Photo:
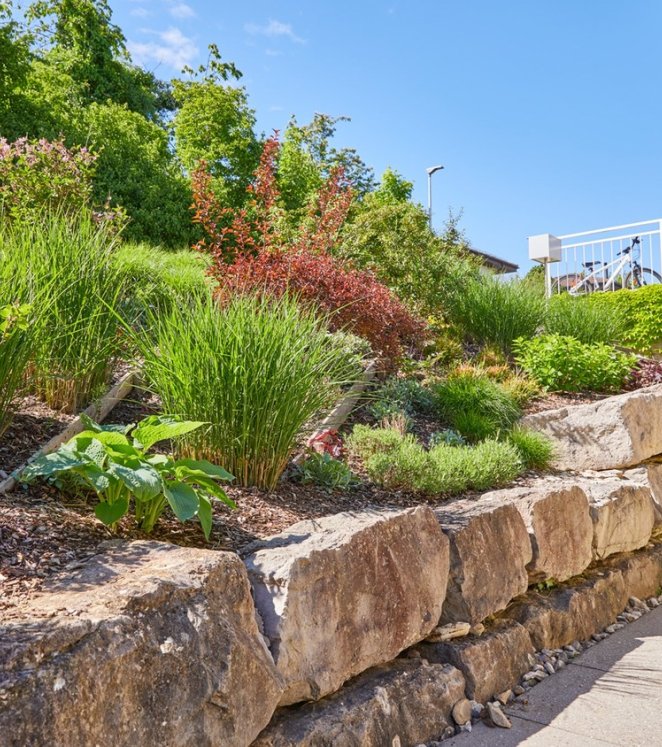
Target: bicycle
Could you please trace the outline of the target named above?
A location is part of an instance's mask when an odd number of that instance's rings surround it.
[[[635,236],[630,246],[617,253],[617,259],[605,264],[602,260],[586,261],[581,264],[588,273],[573,273],[560,276],[553,281],[553,291],[558,292],[567,291],[570,295],[628,288],[634,289],[662,282],[662,275],[650,268],[641,266],[638,260],[640,248],[635,252],[636,248],[640,246],[640,238]],[[631,270],[624,276],[623,271],[628,264]],[[615,266],[614,270],[609,276],[608,271]]]

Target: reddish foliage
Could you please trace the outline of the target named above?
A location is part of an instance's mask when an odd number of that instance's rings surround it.
[[[642,358],[638,361],[627,382],[625,388],[632,390],[656,384],[662,383],[662,362],[651,359]]]
[[[314,452],[322,454],[327,453],[335,459],[340,459],[343,454],[343,443],[342,438],[336,429],[327,429],[316,436],[309,439],[307,445]]]
[[[286,240],[279,229],[282,214],[278,206],[279,195],[275,174],[279,145],[276,135],[266,141],[246,207],[239,210],[219,207],[213,193],[211,178],[203,162],[193,175],[195,220],[202,226],[207,236],[195,247],[212,255],[216,261],[209,271],[218,283],[218,293],[221,300],[235,294],[270,293],[277,296],[288,293],[330,315],[330,328],[348,329],[368,340],[389,366],[401,355],[403,345],[419,347],[425,327],[424,323],[413,316],[396,296],[370,273],[344,266],[328,253],[336,242],[352,201],[352,190],[345,182],[342,169],[335,170],[317,195],[302,226],[294,239]]]

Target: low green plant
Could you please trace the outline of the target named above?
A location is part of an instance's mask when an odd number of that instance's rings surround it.
[[[621,340],[626,333],[627,327],[625,314],[614,304],[598,304],[592,303],[590,297],[574,297],[564,293],[552,297],[549,302],[544,324],[545,332],[565,336],[573,337],[586,344],[602,343],[607,344],[613,344]],[[613,295],[610,293],[602,295]]]
[[[159,313],[149,312],[144,330],[132,333],[144,362],[144,370],[149,386],[160,398],[164,409],[187,419],[210,422],[209,428],[195,432],[178,446],[178,452],[224,464],[235,476],[239,484],[273,489],[283,471],[303,427],[311,418],[334,401],[341,386],[355,380],[358,374],[354,358],[331,342],[323,320],[285,296],[280,299],[245,297],[235,297],[223,306],[204,294]]]
[[[31,305],[14,303],[0,307],[0,437],[4,432],[12,420],[14,399],[24,381],[25,372],[31,351],[32,341],[30,319]]]
[[[112,527],[127,513],[133,500],[136,520],[145,534],[150,532],[168,504],[179,521],[185,521],[197,515],[207,540],[212,528],[212,500],[219,500],[232,507],[236,506],[217,483],[234,479],[225,469],[204,460],[180,459],[161,453],[150,453],[151,447],[162,441],[180,438],[200,429],[205,423],[188,421],[166,416],[149,416],[136,425],[122,426],[101,426],[86,417],[86,429],[60,447],[56,452],[40,457],[23,470],[21,479],[29,483],[39,477],[52,479],[73,478],[73,484],[93,492],[99,497],[94,514],[105,524]]]
[[[446,310],[448,318],[467,338],[479,344],[496,345],[506,354],[510,353],[513,341],[518,337],[532,337],[542,325],[545,316],[546,300],[529,285],[517,280],[506,282],[492,276],[481,276],[468,284],[461,294],[456,294]]]
[[[361,429],[358,434],[356,426],[349,446],[363,459],[365,468],[372,480],[388,488],[409,490],[429,495],[438,494],[456,494],[469,490],[482,490],[506,484],[514,479],[524,468],[518,451],[511,443],[490,439],[473,446],[453,446],[444,444],[435,446],[428,451],[411,436],[386,435],[378,432],[371,438]]]
[[[440,445],[459,446],[466,445],[466,441],[460,433],[451,429],[446,429],[442,431],[432,433],[429,439],[429,444],[430,448]]]
[[[355,425],[346,443],[347,448],[350,452],[364,459],[378,453],[383,453],[387,454],[400,448],[403,443],[415,443],[414,437],[410,435],[404,436],[396,430],[387,428],[375,428],[365,425]]]
[[[611,341],[618,341],[640,353],[649,354],[662,340],[662,285],[651,285],[635,290],[625,289],[613,292],[591,294],[585,301],[600,314],[616,313],[622,321],[624,328],[619,338]]]
[[[530,376],[542,386],[552,391],[584,391],[607,392],[619,391],[635,366],[636,356],[620,352],[612,346],[601,343],[585,344],[572,337],[557,335],[542,335],[531,339],[520,339],[516,341],[514,348],[516,362]]]
[[[508,435],[508,439],[515,447],[519,453],[525,467],[529,469],[542,471],[548,469],[554,456],[554,447],[551,441],[542,434],[522,428],[516,427]]]
[[[358,480],[346,463],[333,457],[328,452],[320,453],[315,452],[306,458],[299,468],[299,479],[305,484],[312,484],[331,489],[346,489],[356,484]]]
[[[479,369],[463,369],[448,374],[446,379],[434,386],[433,390],[437,412],[452,428],[471,441],[476,441],[496,435],[501,431],[508,430],[521,415],[521,410],[514,396]]]

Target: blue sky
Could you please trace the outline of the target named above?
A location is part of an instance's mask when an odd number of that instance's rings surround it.
[[[181,65],[205,61],[207,44],[216,41],[224,58],[238,65],[261,131],[284,129],[291,114],[306,123],[316,111],[353,118],[339,129],[338,144],[355,147],[378,175],[390,165],[415,183],[415,199],[427,203],[426,167],[442,163],[446,169],[433,177],[434,225],[439,228],[450,210],[463,212],[461,225],[474,246],[528,266],[526,236],[546,232],[560,234],[661,217],[662,147],[662,3],[658,0],[556,0],[552,2],[509,0],[372,0],[215,2],[203,0],[110,0],[116,22],[123,28],[135,59],[166,80],[177,74]]]

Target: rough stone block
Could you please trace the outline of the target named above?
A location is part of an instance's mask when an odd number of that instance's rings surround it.
[[[626,478],[643,485],[649,489],[653,500],[654,518],[653,534],[656,536],[662,534],[662,463],[656,462],[650,462],[637,469],[629,470],[623,473]]]
[[[555,590],[545,594],[531,594],[517,602],[504,613],[504,617],[514,619],[526,628],[536,649],[555,648],[570,644],[575,640],[586,640],[612,623],[627,604],[628,596],[622,573],[617,570],[595,571],[589,579],[575,585]]]
[[[534,557],[527,567],[530,584],[549,579],[564,581],[584,571],[592,561],[593,524],[589,510],[589,502],[584,492],[579,486],[552,479],[537,481],[529,487],[512,489],[490,493],[486,496],[500,496],[504,499],[511,500],[521,513],[529,533]]]
[[[535,651],[528,633],[524,627],[516,622],[507,619],[494,622],[481,637],[472,636],[459,640],[440,643],[422,643],[417,648],[423,658],[431,662],[452,664],[463,673],[466,681],[466,697],[482,703],[516,685],[523,674],[530,669],[529,655],[533,655]]]
[[[526,527],[518,509],[505,498],[492,496],[475,501],[460,501],[436,510],[435,514],[450,541],[450,572],[447,594],[441,617],[441,623],[461,621],[476,623],[488,616],[504,609],[513,598],[527,590],[528,582],[526,567],[532,560],[532,549]]]
[[[541,432],[553,441],[556,452],[554,466],[561,470],[580,470],[589,469],[602,470],[634,466],[655,455],[662,453],[662,385],[657,385],[610,397],[594,403],[566,407],[527,416],[521,420],[523,426]]]
[[[423,639],[437,624],[446,591],[449,562],[448,542],[429,507],[420,507],[401,511],[367,511],[339,514],[296,524],[283,533],[258,544],[259,549],[245,559],[255,598],[276,665],[287,685],[280,705],[317,699],[338,689],[345,681],[371,667],[389,661],[406,648]]]
[[[246,571],[240,559],[231,553],[184,548],[157,542],[116,543],[87,563],[79,572],[50,583],[46,590],[3,621],[0,631],[0,741],[7,746],[46,745],[61,747],[134,747],[139,744],[248,746],[271,718],[282,691],[282,684],[258,627]]]
[[[603,567],[619,571],[622,575],[625,589],[628,596],[643,599],[658,595],[662,582],[662,545],[658,544],[653,548],[626,555],[609,558],[605,563]]]
[[[282,709],[277,712],[272,722],[254,743],[255,747],[354,747],[371,745],[389,747],[396,744],[405,747],[440,739],[445,729],[452,724],[450,716],[453,706],[464,697],[464,678],[458,670],[449,665],[429,664],[425,661],[400,659],[386,666],[371,669],[345,685],[340,691],[317,702]]]
[[[592,478],[581,478],[578,483],[588,496],[593,527],[593,557],[597,560],[603,559],[615,553],[628,552],[644,547],[651,537],[655,519],[654,507],[651,492],[647,487],[624,478],[614,477],[601,478],[596,476]]]

